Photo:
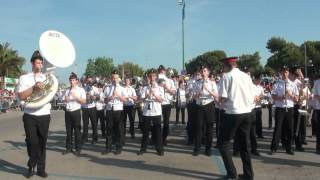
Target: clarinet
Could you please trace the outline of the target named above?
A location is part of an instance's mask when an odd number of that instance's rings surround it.
[[[288,112],[287,103],[287,80],[285,80],[285,108],[286,112]]]

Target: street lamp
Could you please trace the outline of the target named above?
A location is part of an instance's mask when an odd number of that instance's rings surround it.
[[[178,5],[182,6],[182,70],[184,71],[185,64],[184,61],[185,63],[184,50],[184,27],[185,11],[185,7],[186,3],[184,2],[187,0],[178,0]]]

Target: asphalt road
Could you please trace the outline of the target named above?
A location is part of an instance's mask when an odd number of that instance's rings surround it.
[[[166,179],[220,179],[226,173],[221,159],[217,149],[213,149],[213,154],[210,158],[202,154],[197,157],[192,156],[193,146],[186,146],[186,138],[185,127],[182,125],[174,126],[174,119],[175,115],[173,109],[171,119],[171,130],[167,146],[163,157],[156,155],[153,146],[148,146],[148,153],[142,156],[136,155],[140,147],[141,135],[138,131],[136,139],[131,139],[128,132],[123,154],[119,155],[110,154],[106,155],[100,155],[105,146],[105,140],[99,136],[99,141],[96,145],[84,144],[81,157],[77,157],[72,154],[62,155],[62,152],[65,148],[65,138],[64,115],[64,111],[53,111],[47,147],[47,171],[50,176],[46,179],[59,180],[67,179],[96,180],[106,180],[115,179],[119,180],[130,179],[157,179],[161,180]],[[272,156],[268,154],[271,140],[272,130],[264,127],[264,139],[259,139],[258,144],[261,157],[252,156],[255,175],[255,179],[320,179],[320,155],[315,154],[315,137],[307,137],[308,145],[305,146],[306,152],[298,152],[293,156],[285,154],[280,148],[279,153]],[[22,119],[22,113],[18,111],[12,111],[5,114],[0,114],[0,180],[11,180],[25,179],[24,175],[27,171],[27,157]],[[239,174],[242,173],[242,164],[239,157],[233,157]],[[263,115],[264,126],[267,124],[267,114],[264,110]],[[39,177],[35,176],[31,179],[42,179]],[[308,135],[310,135],[310,128],[308,128]]]

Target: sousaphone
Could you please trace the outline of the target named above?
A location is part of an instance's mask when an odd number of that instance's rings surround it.
[[[76,56],[75,49],[72,43],[69,38],[60,32],[53,30],[49,30],[42,33],[40,37],[39,44],[40,52],[44,59],[44,65],[46,73],[46,80],[43,82],[44,86],[43,90],[39,92],[33,92],[31,96],[25,101],[24,108],[30,108],[34,109],[39,108],[43,106],[52,100],[56,93],[58,89],[58,82],[57,78],[53,75],[52,70],[56,68],[56,67],[61,68],[65,68],[73,64]],[[47,61],[49,65],[48,68]]]

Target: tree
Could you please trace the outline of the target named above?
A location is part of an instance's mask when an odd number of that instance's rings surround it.
[[[263,68],[260,62],[261,57],[260,56],[258,52],[255,52],[255,53],[251,55],[252,54],[244,54],[240,56],[238,61],[238,65],[240,68],[241,69],[245,69],[254,74],[259,74],[263,72]]]
[[[186,64],[186,69],[189,74],[192,74],[197,71],[197,69],[201,67],[203,65],[208,66],[211,72],[216,73],[222,69],[222,65],[223,65],[221,60],[225,58],[226,58],[226,54],[224,51],[220,50],[216,50],[214,51],[210,51],[198,56],[195,58],[194,58],[187,63]]]
[[[126,76],[134,77],[135,76],[139,76],[139,77],[143,76],[144,71],[142,67],[141,67],[137,64],[136,64],[129,62],[124,62],[123,64],[119,64],[118,67],[118,69],[121,75],[122,73]]]
[[[88,59],[88,62],[85,73],[86,76],[106,77],[108,77],[111,75],[112,71],[116,69],[113,63],[113,59],[112,58],[102,57],[98,57],[93,59],[92,58]]]
[[[6,76],[10,77],[15,78],[19,76],[23,73],[22,67],[25,62],[25,59],[22,57],[18,55],[18,51],[14,50],[8,46],[10,46],[10,44],[6,42],[7,43],[1,44],[0,45],[0,76]]]
[[[272,38],[267,42],[267,47],[271,53],[273,53],[274,54],[270,56],[267,61],[266,67],[270,67],[276,71],[280,71],[281,67],[285,65],[289,67],[298,66],[302,66],[304,63],[304,57],[300,47],[291,42],[289,42],[289,43],[282,39],[278,38]]]

